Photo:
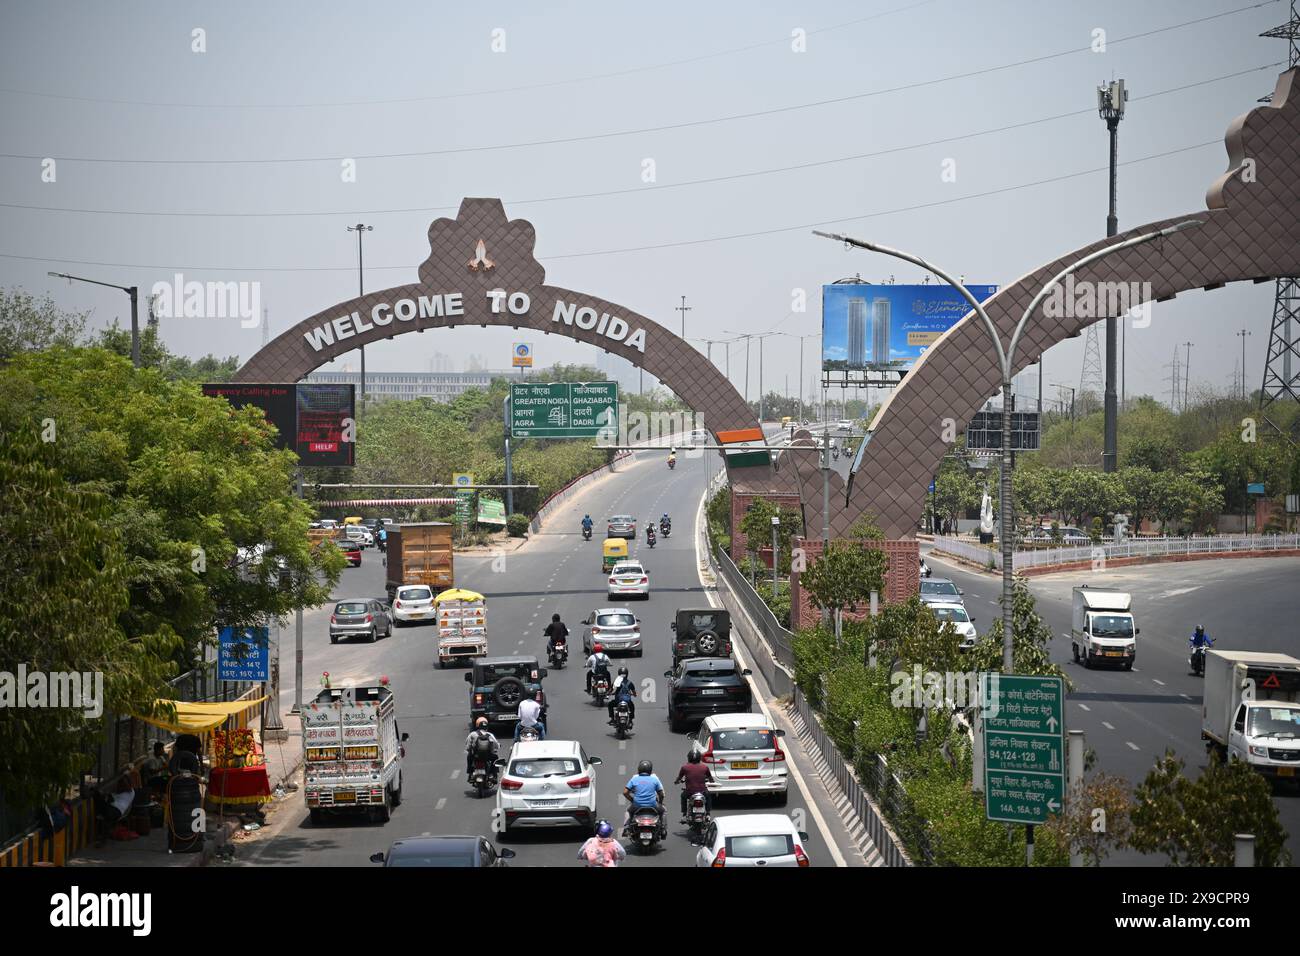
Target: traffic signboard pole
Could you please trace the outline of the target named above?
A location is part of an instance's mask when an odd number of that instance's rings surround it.
[[[505,482],[508,487],[513,483],[511,441],[510,404],[509,395],[503,399],[503,417],[505,452]],[[506,513],[507,519],[513,512],[513,488],[507,487],[506,492]]]

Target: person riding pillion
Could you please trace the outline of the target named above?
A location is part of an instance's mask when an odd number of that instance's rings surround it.
[[[586,661],[586,690],[590,694],[593,675],[598,672],[603,672],[607,678],[611,658],[604,652],[602,644],[596,643],[593,648],[593,652]]]
[[[636,690],[635,685],[631,680],[626,667],[620,667],[614,681],[611,699],[607,707],[610,721],[613,722],[615,709],[620,702],[626,701],[629,707],[629,716],[634,722],[635,716],[635,710]]]
[[[631,777],[625,786],[624,796],[628,801],[628,808],[624,825],[625,833],[636,808],[653,807],[660,811],[661,829],[666,829],[663,819],[664,788],[659,778],[654,774],[652,761],[643,760],[639,762],[637,775]]]
[[[473,773],[475,759],[483,759],[491,770],[499,752],[499,743],[497,739],[488,728],[488,720],[482,716],[475,720],[475,729],[468,735],[465,746],[466,754],[466,775]]]

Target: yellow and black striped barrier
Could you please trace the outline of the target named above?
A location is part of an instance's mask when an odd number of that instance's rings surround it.
[[[93,842],[95,826],[94,806],[92,802],[78,799],[72,805],[72,817],[64,828],[51,836],[42,835],[39,828],[35,828],[12,841],[0,849],[0,868],[19,867],[42,865],[63,866],[68,858]]]

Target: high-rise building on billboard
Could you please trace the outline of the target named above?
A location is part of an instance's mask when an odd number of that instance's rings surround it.
[[[848,298],[847,305],[847,334],[848,338],[847,351],[849,367],[864,367],[866,363],[866,356],[865,352],[866,300],[858,297]]]
[[[891,304],[889,299],[884,297],[878,297],[873,300],[872,321],[872,363],[878,367],[888,366],[890,362],[890,336]]]

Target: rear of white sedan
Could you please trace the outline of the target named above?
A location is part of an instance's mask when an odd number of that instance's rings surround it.
[[[610,599],[621,597],[641,597],[648,600],[649,592],[648,573],[640,563],[624,562],[615,566],[608,578],[607,592]]]
[[[712,868],[733,867],[809,867],[811,863],[805,848],[808,838],[806,833],[796,830],[792,821],[782,814],[748,814],[717,817],[707,826],[703,844],[697,853],[696,866]]]
[[[762,714],[733,714],[710,715],[701,724],[693,747],[701,752],[702,762],[709,767],[715,781],[708,785],[711,795],[771,795],[778,805],[785,805],[788,797],[788,763],[779,739],[785,732],[774,728]]]

